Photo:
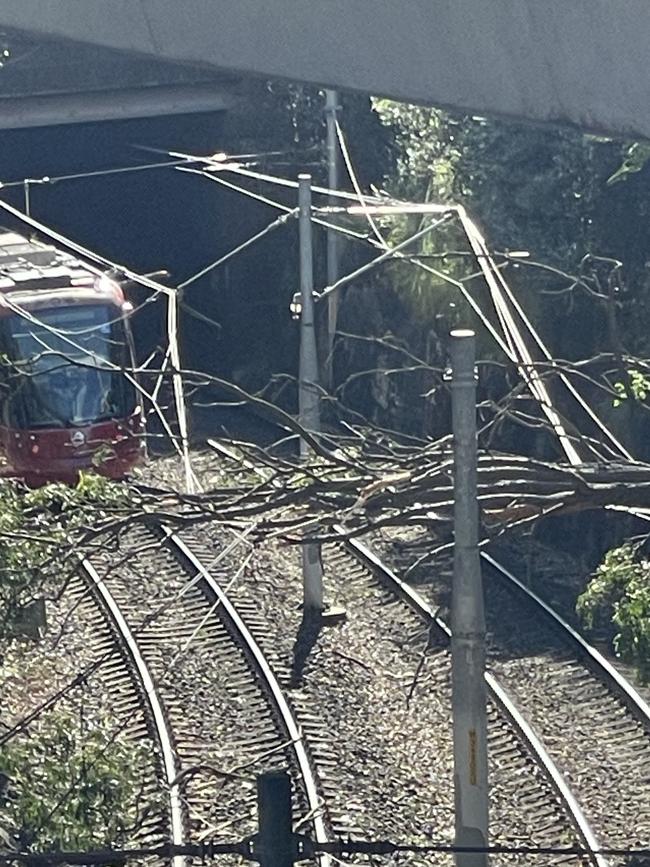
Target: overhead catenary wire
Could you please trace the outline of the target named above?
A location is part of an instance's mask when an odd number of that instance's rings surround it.
[[[209,157],[204,157],[167,150],[168,156],[176,158],[137,166],[126,166],[110,169],[73,173],[53,177],[31,178],[0,184],[0,188],[24,185],[26,183],[55,183],[61,181],[95,177],[169,167],[183,167],[193,163],[208,163],[211,177],[217,171],[228,171],[258,180],[297,189],[297,182],[288,179],[253,171],[232,160],[261,156],[257,154],[237,155],[233,157],[225,154]],[[172,290],[159,284],[155,285],[146,278],[93,253],[34,220],[28,214],[22,214],[26,222],[78,253],[119,271],[129,278],[155,291],[168,293]],[[337,135],[345,163],[355,190],[355,194],[315,186],[313,191],[333,197],[359,200],[363,212],[367,210],[367,201],[382,201],[376,197],[364,197],[352,166],[350,156],[339,121],[336,121]],[[615,444],[626,458],[631,460],[631,456],[615,439],[582,398],[563,372],[559,371],[563,382],[590,417]],[[529,322],[503,279],[499,274],[503,286],[538,345],[549,361],[553,359]],[[379,243],[385,246],[385,242],[371,214],[367,213],[369,224]],[[508,355],[512,356],[514,348],[512,344],[513,336],[511,330],[502,323],[504,335],[508,341]],[[190,279],[180,286],[188,285],[204,273],[221,264],[221,259]],[[20,217],[19,213],[8,204],[0,201],[0,206]],[[502,304],[496,303],[495,308],[501,321],[504,314]],[[277,208],[280,203],[273,203],[264,197],[259,198]],[[237,249],[226,255],[228,259],[241,251]],[[255,240],[251,239],[240,248],[244,249]],[[326,287],[326,291],[333,291],[332,287]],[[478,306],[472,305],[476,313]],[[248,195],[258,196],[248,191]]]
[[[174,168],[184,164],[190,164],[194,162],[203,163],[204,157],[194,158],[189,156],[170,161],[169,159],[148,163],[114,167],[105,169],[94,169],[57,175],[44,175],[40,177],[26,177],[19,180],[0,182],[0,190],[33,185],[52,185],[62,182],[112,176],[166,168]],[[227,155],[229,160],[249,160],[272,156],[285,156],[288,151],[267,151],[255,153]],[[168,154],[166,150],[137,146],[140,150]]]
[[[235,255],[236,252],[242,252],[239,250],[234,250],[230,252],[232,253],[227,255],[231,256],[229,255]],[[248,243],[252,243],[254,239],[250,239],[246,244],[247,247]],[[393,255],[397,250],[399,248],[394,248],[392,252],[393,252]],[[180,370],[180,369],[179,365],[175,365],[176,369],[176,370]],[[333,286],[331,287],[327,287],[330,288],[333,292],[333,289],[336,287]],[[485,254],[478,254],[481,256],[485,256]],[[378,262],[376,260],[374,264],[378,264]],[[175,294],[174,293],[174,298],[178,297]],[[430,229],[436,227],[427,227]],[[528,849],[525,851],[533,851],[529,849]],[[477,256],[480,262],[481,261],[479,257]],[[561,850],[564,851],[568,851],[565,849]],[[211,266],[214,267],[216,267],[216,265]],[[503,851],[505,850],[501,850],[499,851]],[[286,215],[289,216],[289,214]],[[349,278],[352,279],[352,277]],[[268,226],[267,229],[268,231]],[[391,251],[386,251],[389,252]]]
[[[329,295],[363,274],[375,268],[384,262],[394,257],[405,248],[438,228],[452,216],[452,210],[437,220],[426,226],[393,247],[386,245],[386,250],[370,262],[363,265],[339,279],[333,284],[316,293],[316,300],[321,301]]]
[[[463,208],[453,208],[457,213],[491,292],[496,312],[503,330],[503,339],[499,336],[460,282],[420,262],[420,267],[460,288],[471,305],[510,359],[514,361],[519,353],[524,361],[528,354],[520,335],[515,333],[507,320],[508,314],[492,276],[494,273],[504,287],[523,320],[533,330],[499,270],[493,261],[485,243]],[[581,463],[580,459],[553,406],[547,391],[530,357],[528,363],[528,368],[532,373],[533,392],[542,406],[558,435],[565,451],[573,463]],[[339,137],[347,169],[369,223],[380,243],[386,248],[386,242],[373,219],[371,210],[367,206],[360,189],[345,143],[343,134],[339,126]],[[562,372],[563,379],[581,405],[628,459],[628,454],[587,405]],[[534,337],[547,358],[552,362],[552,357],[535,331]],[[486,258],[489,262],[489,269],[485,264]],[[516,348],[513,342],[519,342]]]
[[[494,291],[496,300],[507,320],[507,327],[521,352],[521,358],[526,364],[531,376],[537,380],[537,386],[540,390],[540,402],[542,401],[555,412],[548,390],[537,372],[531,355],[525,345],[512,315],[507,308],[504,293],[519,315],[527,329],[561,380],[581,407],[626,460],[633,461],[632,457],[577,391],[564,372],[558,369],[550,352],[530,322],[501,273],[497,270],[488,250],[484,239],[476,226],[463,209],[460,209],[459,216],[473,250],[481,255],[476,257],[479,265],[486,272],[486,280]],[[583,462],[572,444],[567,448],[567,439],[560,440],[570,462],[576,465]],[[560,423],[564,437],[568,436]]]
[[[193,493],[200,488],[197,478],[193,470],[189,446],[189,434],[184,390],[178,336],[178,305],[179,295],[177,291],[172,295],[168,296],[167,305],[167,332],[168,344],[170,348],[169,359],[172,375],[172,383],[181,443],[182,457],[184,466],[186,489],[188,493]]]
[[[412,257],[400,256],[400,245],[396,246],[391,254],[383,236],[373,218],[368,201],[375,205],[379,202],[381,212],[398,211],[401,205],[408,209],[408,203],[395,202],[387,206],[380,197],[364,197],[355,174],[340,124],[337,123],[337,134],[348,172],[355,189],[355,194],[336,191],[321,187],[314,187],[314,192],[360,201],[360,212],[366,216],[376,241],[366,237],[362,239],[384,249],[384,253],[371,263],[344,277],[318,294],[318,301],[351,280],[383,261],[391,255],[395,258],[415,259],[417,266],[460,289],[466,300],[510,360],[516,362],[523,350],[524,357],[527,351],[521,337],[517,337],[506,321],[508,315],[492,277],[486,279],[492,295],[496,313],[502,327],[503,337],[498,333],[462,283]],[[551,401],[547,390],[530,357],[527,367],[533,372],[531,381],[533,392],[560,438],[563,448],[573,462],[581,461]],[[228,171],[247,177],[289,188],[297,188],[296,181],[249,170],[235,163],[228,162],[224,154],[216,158],[204,158],[210,167],[205,176],[217,181],[214,173]],[[484,276],[492,270],[506,286],[498,268],[491,261],[491,268],[486,268],[481,258],[490,256],[489,251],[479,252],[468,233],[468,239],[473,247]],[[463,221],[466,216],[464,209],[452,205],[439,207],[450,212],[456,211],[467,235],[467,226]],[[169,156],[187,158],[191,156],[170,150]],[[581,401],[571,383],[567,384],[576,398]],[[594,420],[599,421],[591,409],[584,405]],[[329,208],[321,211],[332,213],[338,209]],[[266,203],[270,203],[268,199],[262,197]]]
[[[362,192],[355,173],[342,129],[337,117],[335,120],[335,126],[339,147],[341,151],[348,174],[365,215],[372,230],[379,242],[384,245],[385,241],[371,214],[367,210],[366,200]]]
[[[207,176],[214,180],[218,180],[214,176],[215,172],[229,171],[250,178],[291,188],[297,188],[297,182],[291,180],[253,171],[238,163],[232,162],[232,158],[225,154],[221,154],[216,157],[200,157],[169,150],[168,155],[176,159],[149,164],[150,168],[160,168],[170,165],[177,167],[183,170],[188,163],[199,162],[207,163],[209,167]],[[56,233],[34,220],[28,215],[22,214],[6,203],[0,201],[0,206],[27,222],[34,227],[58,241],[67,245],[76,252],[89,257],[106,266],[114,268],[129,278],[158,292],[163,291],[169,296],[172,290],[162,286],[130,270],[117,265],[102,257],[99,256]],[[378,202],[383,200],[377,197],[364,197],[358,184],[340,126],[337,122],[337,133],[347,167],[355,189],[355,194],[346,193],[315,186],[314,191],[333,197],[338,196],[345,199],[360,201],[362,213],[368,209],[367,201]],[[500,319],[505,336],[508,341],[507,354],[511,358],[515,348],[512,343],[514,336],[511,329],[506,327],[503,321],[504,311],[503,305],[496,298],[495,308]],[[594,420],[598,423],[599,421],[595,415],[576,392],[571,383],[567,379],[565,383],[572,393]],[[372,230],[381,245],[385,246],[385,242],[379,230],[370,213],[366,213]],[[111,172],[132,171],[143,169],[142,165],[132,167],[123,167],[113,170],[99,170],[102,174]],[[73,175],[60,176],[60,180],[84,176],[91,176],[95,173],[77,173]],[[534,338],[550,360],[551,356],[541,342],[538,335],[534,333]],[[419,267],[424,267],[432,273],[436,273],[436,269],[431,269],[423,263],[419,263]],[[178,388],[175,384],[175,400],[181,399]],[[261,197],[267,204],[272,204],[271,200]],[[179,413],[180,418],[185,416],[184,408]],[[478,305],[472,304],[473,309],[478,313]],[[325,292],[334,291],[332,287],[326,287]],[[499,274],[501,280],[509,293],[509,289]],[[459,281],[447,280],[461,286]],[[512,303],[516,305],[516,302],[510,293]],[[605,433],[609,433],[605,427],[600,424]],[[519,306],[518,311],[523,318],[523,313]],[[281,208],[287,213],[292,209]],[[488,321],[482,316],[482,319],[485,325]],[[463,217],[459,209],[459,214],[462,223]],[[399,250],[395,248],[393,255],[397,254]],[[437,271],[437,276],[446,276]],[[278,207],[279,203],[273,203],[273,207]],[[190,282],[198,278],[195,274],[195,278],[190,278]],[[492,284],[491,289],[494,297],[494,288]],[[236,251],[232,251],[230,255],[235,255]],[[543,394],[539,395],[543,403]],[[205,174],[204,170],[196,173]],[[175,319],[175,312],[170,318]],[[506,349],[501,340],[502,348]],[[218,267],[214,263],[211,267]],[[494,330],[490,328],[492,332],[494,337]],[[249,195],[257,196],[252,194],[248,191]],[[568,448],[574,448],[570,444]],[[252,238],[249,243],[253,243]],[[181,428],[185,427],[181,423]],[[465,297],[468,298],[468,292]],[[567,378],[562,374],[565,380]]]
[[[463,282],[449,276],[414,257],[408,256],[399,251],[395,254],[396,258],[412,261],[418,268],[453,286],[460,291],[466,301],[490,334],[510,360],[514,361],[514,354],[511,347],[505,343],[472,296],[466,288]],[[362,211],[365,215],[378,241],[366,240],[374,246],[378,246],[387,251],[388,245],[382,233],[372,218],[371,212],[364,198],[347,148],[343,131],[339,123],[338,136],[348,173],[351,181],[359,199],[362,203]],[[449,205],[450,212],[457,212],[457,206]],[[402,206],[408,211],[409,203],[397,203]],[[437,206],[442,209],[447,206]]]
[[[604,847],[591,851],[581,846],[546,846],[495,844],[486,847],[460,846],[441,842],[421,843],[400,842],[388,840],[339,839],[326,842],[318,842],[301,837],[305,858],[322,853],[341,857],[359,854],[363,855],[392,856],[403,854],[435,855],[461,853],[477,853],[511,855],[575,857],[587,860],[594,855],[646,858],[650,857],[650,848],[641,846]],[[0,854],[0,864],[24,863],[38,867],[63,864],[80,865],[108,865],[116,862],[125,863],[152,859],[167,860],[179,856],[193,857],[203,861],[212,860],[219,855],[236,855],[248,861],[259,861],[259,853],[252,850],[250,837],[240,841],[223,841],[208,839],[202,842],[177,845],[166,843],[154,846],[134,848],[109,847],[102,849],[75,851],[54,851],[42,853],[4,850]]]
[[[193,159],[197,162],[203,161],[207,166],[206,170],[212,173],[232,173],[273,185],[298,190],[298,182],[284,177],[250,170],[236,162],[229,161],[226,154],[200,157],[176,151],[168,151],[168,155],[173,158]],[[354,201],[358,200],[356,194],[341,190],[332,190],[327,187],[313,185],[312,192],[331,197]],[[385,200],[378,196],[367,197],[375,204],[381,203]]]
[[[172,168],[180,165],[189,164],[196,161],[189,157],[172,161],[168,160],[151,163],[105,169],[91,170],[54,176],[46,175],[39,177],[27,177],[21,180],[0,182],[0,190],[36,185],[52,185],[62,182],[111,176],[165,168]]]
[[[178,171],[200,175],[211,181],[275,209],[288,213],[292,210],[289,206],[248,189],[202,169],[193,169],[181,167]],[[367,235],[327,221],[314,215],[320,213],[326,213],[327,209],[312,208],[312,221],[323,228],[330,229],[346,236],[362,241],[369,241]]]
[[[559,368],[548,348],[526,315],[510,287],[501,275],[497,275],[505,292],[524,323],[531,336],[551,366],[557,373],[560,379],[586,413],[619,452],[622,457],[632,462],[635,460],[629,452],[620,442],[603,422],[580,394],[564,371]]]
[[[551,400],[546,386],[535,367],[532,357],[508,310],[503,303],[500,290],[493,272],[484,256],[485,252],[481,244],[481,238],[475,226],[465,213],[463,208],[459,208],[459,218],[471,247],[475,252],[483,254],[478,260],[479,266],[483,271],[495,305],[501,312],[503,327],[510,336],[515,345],[518,357],[520,372],[542,409],[556,434],[567,457],[572,465],[579,465],[582,461],[565,428]]]
[[[213,262],[203,268],[190,277],[178,284],[178,290],[181,291],[205,275],[221,266],[276,229],[284,225],[293,217],[297,215],[299,209],[295,208],[282,215],[255,234]]]
[[[130,280],[155,292],[167,295],[172,294],[175,290],[112,260],[76,242],[49,226],[39,221],[1,199],[0,200],[0,208],[36,231],[39,232],[86,259],[89,270],[97,276],[106,276],[104,271],[95,266],[99,265],[121,274]],[[87,262],[97,263],[93,266]]]
[[[497,332],[459,281],[453,281],[458,287],[509,358],[516,363],[518,359],[526,364],[520,370],[555,431],[570,462],[575,465],[581,464],[581,460],[556,411],[544,382],[534,366],[533,360],[503,298],[504,291],[549,363],[556,367],[551,354],[526,316],[492,257],[478,229],[462,207],[456,207],[456,212],[488,286],[503,333],[503,339]],[[337,120],[337,134],[347,170],[369,224],[380,244],[385,247],[386,243],[372,216],[364,198],[353,167],[342,129]],[[631,456],[598,417],[576,389],[563,371],[558,370],[561,380],[579,404],[625,459],[632,460]],[[448,276],[419,262],[419,266],[451,282]]]
[[[223,186],[232,190],[243,194],[275,209],[288,213],[292,210],[290,207],[278,202],[263,195],[243,188],[225,179],[209,173],[204,168],[196,169],[180,167],[176,170],[189,174],[196,174],[209,179]]]
[[[560,379],[581,407],[607,437],[618,451],[618,456],[631,462],[636,462],[630,454],[620,443],[594,412],[570,381],[564,372],[557,370],[557,364],[528,319],[500,274],[499,278],[503,283],[512,302],[525,325],[533,335],[538,345],[545,355],[552,368],[560,374]],[[609,505],[604,508],[613,511],[620,511],[631,515],[650,523],[650,510],[620,505]],[[487,245],[474,225],[474,231],[480,242],[479,247],[487,252]],[[573,466],[582,462],[579,456],[572,456],[564,450]],[[513,334],[518,333],[513,319],[510,315],[509,319],[512,325]],[[483,253],[479,262],[486,258],[491,259]],[[548,395],[548,400],[551,406],[550,397]],[[491,262],[493,270],[495,263]]]

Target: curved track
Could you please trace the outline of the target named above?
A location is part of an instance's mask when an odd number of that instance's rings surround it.
[[[582,657],[598,677],[626,706],[642,725],[650,731],[650,707],[637,691],[612,665],[598,650],[591,645],[563,618],[547,603],[489,554],[481,552],[481,559],[492,568],[500,578],[521,594],[545,615],[554,627],[558,628],[566,641],[574,647],[577,655]]]
[[[194,573],[192,581],[198,577],[218,603],[221,616],[227,619],[230,630],[242,648],[256,675],[273,704],[276,715],[290,742],[303,786],[316,842],[323,843],[330,839],[323,816],[323,804],[319,792],[317,772],[305,742],[302,730],[274,672],[259,644],[222,587],[185,541],[177,534],[165,531],[166,539],[181,558],[187,562]],[[320,859],[322,865],[329,865],[331,858],[323,854]]]
[[[507,692],[491,674],[486,673],[486,681],[491,701],[515,731],[536,765],[540,768],[561,804],[576,834],[588,853],[591,863],[599,867],[607,867],[608,861],[598,853],[599,842],[580,805],[560,771],[531,726],[517,708]],[[425,600],[390,569],[367,547],[354,538],[345,542],[346,549],[387,588],[402,599],[411,609],[446,638],[450,637],[450,629]]]
[[[110,628],[112,638],[126,664],[108,678],[109,686],[122,693],[125,676],[134,681],[150,734],[155,738],[160,756],[161,775],[169,797],[171,842],[180,846],[188,842],[201,806],[196,804],[185,783],[198,772],[221,773],[203,749],[205,739],[193,724],[203,716],[199,698],[222,705],[234,699],[235,708],[230,715],[240,721],[228,730],[235,735],[229,755],[241,759],[241,767],[250,765],[250,753],[260,756],[284,753],[293,767],[298,797],[318,843],[332,839],[317,768],[301,725],[249,621],[254,621],[254,610],[245,612],[241,599],[234,603],[224,586],[231,577],[220,568],[218,577],[207,563],[214,559],[214,552],[189,534],[182,537],[161,527],[130,532],[117,553],[96,555],[80,564],[83,577]],[[191,645],[198,644],[201,636],[210,649],[210,664],[229,672],[222,681],[224,693],[214,697],[199,683],[187,687],[184,694],[175,688],[184,677],[171,670],[177,657]],[[188,694],[197,696],[193,710],[188,713]],[[173,858],[174,867],[186,867],[186,858]],[[329,866],[331,858],[325,854],[318,858],[323,867]],[[246,706],[243,717],[236,708]],[[132,702],[125,711],[133,715]],[[306,729],[315,728],[307,719]],[[174,656],[169,662],[170,645]]]
[[[631,844],[647,846],[650,836],[650,794],[647,789],[650,770],[650,708],[634,687],[594,648],[548,605],[492,557],[483,555],[485,578],[491,585],[486,597],[486,610],[490,641],[491,666],[513,694],[575,790],[592,825],[597,828],[603,845],[623,849]]]
[[[135,680],[136,691],[142,701],[144,716],[159,748],[161,764],[168,793],[171,842],[182,847],[187,841],[187,816],[183,806],[177,782],[179,767],[175,750],[173,734],[153,677],[145,658],[117,602],[91,562],[85,558],[80,565],[80,570],[107,620],[118,644],[128,661],[127,669],[118,673],[118,684],[121,680],[120,673]],[[181,855],[172,859],[173,867],[186,867],[187,859]],[[129,715],[134,711],[129,708]]]

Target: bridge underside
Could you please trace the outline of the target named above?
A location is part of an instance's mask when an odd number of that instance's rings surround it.
[[[233,100],[234,84],[232,76],[212,69],[151,58],[87,43],[6,28],[0,31],[0,129],[6,129],[215,111],[227,108]]]
[[[480,113],[493,113],[540,122],[566,123],[619,135],[650,138],[650,81],[647,71],[647,47],[650,43],[650,17],[645,0],[511,0],[318,0],[85,0],[0,0],[0,26],[97,45],[156,60],[198,64],[203,68],[292,79]]]

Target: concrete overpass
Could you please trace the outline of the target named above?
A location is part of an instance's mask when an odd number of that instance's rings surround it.
[[[236,85],[232,75],[194,64],[182,64],[108,48],[89,43],[0,27],[0,130],[74,123],[217,111],[229,107],[235,97]]]
[[[68,40],[68,51],[74,52],[79,44],[99,46],[143,60],[190,65],[207,75],[215,70],[285,78],[479,113],[491,113],[539,122],[569,124],[628,137],[650,137],[650,76],[647,59],[650,31],[649,0],[313,0],[0,0],[0,28],[15,28],[27,38],[52,37]]]

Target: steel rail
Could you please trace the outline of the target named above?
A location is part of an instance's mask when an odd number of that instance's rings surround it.
[[[578,648],[579,654],[585,657],[594,671],[625,704],[637,719],[650,731],[650,707],[634,688],[597,649],[592,646],[563,618],[545,601],[487,553],[481,552],[481,558],[510,584],[514,586],[532,602],[539,607],[552,622],[563,631],[573,645]]]
[[[531,755],[541,768],[550,784],[570,816],[576,830],[595,867],[610,867],[607,859],[597,851],[600,847],[596,836],[575,797],[557,767],[532,728],[518,710],[494,676],[486,671],[485,678],[489,694],[494,703],[509,721],[520,737]],[[380,558],[365,545],[356,539],[347,539],[344,543],[346,548],[370,571],[379,577],[420,616],[434,624],[441,633],[450,639],[452,631],[424,599],[382,562]],[[335,527],[336,531],[343,532],[342,527]]]
[[[143,657],[135,637],[122,613],[119,605],[91,562],[84,558],[80,564],[109,614],[115,628],[120,636],[138,676],[149,707],[161,753],[163,769],[169,793],[169,803],[172,843],[181,847],[187,842],[185,830],[184,811],[179,787],[176,781],[179,773],[176,756],[162,703],[157,691],[154,680],[147,664]],[[171,860],[172,867],[187,867],[188,861],[186,856],[175,855]]]
[[[323,818],[323,804],[319,794],[312,763],[305,746],[302,732],[288,703],[281,687],[260,646],[224,590],[182,539],[175,533],[163,527],[165,537],[172,545],[202,578],[215,596],[240,639],[260,678],[267,686],[272,696],[277,712],[288,735],[302,777],[309,810],[309,818],[313,825],[315,838],[318,843],[326,843],[330,840]],[[331,857],[325,853],[318,856],[322,867],[330,867]]]

